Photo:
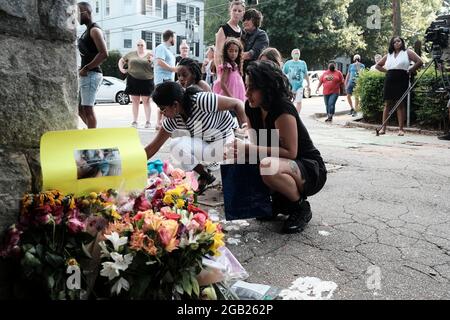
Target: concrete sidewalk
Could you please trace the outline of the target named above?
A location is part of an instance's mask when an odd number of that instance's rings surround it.
[[[320,286],[324,284],[331,285],[331,299],[450,299],[450,143],[432,136],[408,134],[403,137],[389,134],[377,137],[374,130],[326,124],[313,118],[314,114],[324,111],[323,98],[305,99],[301,117],[309,131],[314,143],[323,156],[329,170],[327,183],[321,192],[309,199],[313,213],[313,219],[302,234],[284,235],[279,233],[283,221],[263,222],[252,220],[237,223],[225,222],[228,246],[250,275],[247,281],[266,284],[287,290],[295,280],[310,281],[312,287],[320,291]],[[131,122],[129,106],[97,106],[100,127],[130,126]],[[223,220],[221,191],[212,189],[199,200],[218,210]],[[148,143],[155,134],[154,130],[139,128],[142,144]],[[167,144],[156,157],[163,159],[169,158]],[[349,110],[342,98],[338,102],[337,111]],[[297,286],[289,294],[302,295],[302,289]]]

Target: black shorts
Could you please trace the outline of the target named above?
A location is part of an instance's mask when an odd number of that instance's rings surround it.
[[[143,80],[137,79],[128,74],[127,79],[127,83],[125,91],[128,95],[143,96],[151,96],[152,93],[154,89],[154,83],[153,79],[147,80]]]
[[[302,177],[305,181],[304,188],[302,196],[306,197],[311,196],[319,192],[323,187],[327,179],[327,171],[325,165],[322,161],[310,159],[300,159],[295,161],[300,169]]]

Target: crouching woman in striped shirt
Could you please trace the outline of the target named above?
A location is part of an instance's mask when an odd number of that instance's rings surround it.
[[[182,131],[182,136],[173,140],[170,149],[171,156],[173,163],[186,171],[196,171],[199,175],[199,186],[198,193],[200,194],[216,179],[203,167],[202,162],[219,162],[223,160],[224,146],[234,140],[235,121],[229,111],[233,111],[237,114],[238,120],[242,127],[246,127],[246,117],[243,102],[236,99],[201,91],[196,86],[188,87],[185,91],[179,83],[171,82],[164,82],[156,87],[152,97],[165,117],[162,123],[162,130],[159,130],[153,141],[144,148],[148,159],[152,158],[175,131],[178,137]]]

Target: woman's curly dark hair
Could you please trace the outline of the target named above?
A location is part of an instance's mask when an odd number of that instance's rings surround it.
[[[195,84],[197,84],[202,78],[202,73],[199,65],[198,62],[190,58],[185,58],[181,59],[178,65],[187,67],[193,75]]]
[[[234,38],[229,38],[231,39],[226,40],[222,52],[222,56],[225,64],[226,63],[230,63],[233,67],[233,71],[235,71],[235,62],[237,66],[237,69],[240,73],[242,76],[243,58],[242,60],[243,48],[242,44],[238,39]],[[231,59],[229,58],[227,53],[228,49],[231,45],[235,45],[238,47],[239,51],[236,61],[231,61]]]
[[[288,78],[287,78],[278,65],[271,61],[253,61],[248,66],[245,73],[247,75],[251,89],[256,89],[261,91],[263,97],[263,101],[260,107],[267,111],[275,107],[278,102],[290,102],[293,96]]]

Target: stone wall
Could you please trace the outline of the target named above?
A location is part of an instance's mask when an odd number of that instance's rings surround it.
[[[42,184],[39,162],[39,146],[42,133],[52,130],[76,129],[77,93],[75,14],[75,0],[0,0],[0,233],[7,225],[16,222],[20,199],[25,192],[39,192]]]

